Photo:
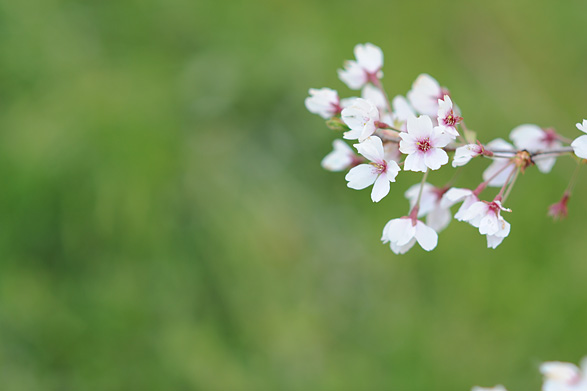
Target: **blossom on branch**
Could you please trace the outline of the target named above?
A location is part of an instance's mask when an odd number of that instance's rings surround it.
[[[508,236],[510,231],[510,225],[500,214],[501,211],[506,211],[511,212],[511,210],[504,208],[499,200],[495,200],[491,202],[482,201],[476,202],[469,207],[462,217],[462,219],[475,227],[479,228],[479,232],[483,235],[487,235],[487,243],[489,248],[495,248],[502,242],[504,238]]]
[[[322,118],[327,119],[331,118],[338,114],[342,111],[342,107],[340,106],[340,102],[337,91],[327,88],[323,88],[319,89],[309,89],[310,96],[305,99],[305,107],[312,113],[320,115]]]
[[[408,155],[406,158],[404,168],[406,170],[426,172],[428,168],[435,171],[448,162],[448,155],[442,148],[451,142],[451,138],[443,133],[438,127],[433,127],[430,117],[424,115],[417,118],[409,118],[407,122],[407,132],[399,134],[401,138],[400,145],[400,151]]]
[[[459,134],[456,128],[457,124],[463,120],[463,118],[456,114],[453,109],[453,104],[451,99],[448,95],[444,95],[443,99],[438,99],[438,106],[439,104],[437,120],[440,128],[444,133],[450,135],[453,139],[459,136]]]
[[[383,243],[389,242],[391,250],[397,254],[405,254],[417,241],[424,250],[429,251],[433,250],[437,246],[438,238],[437,233],[431,228],[419,220],[414,219],[408,216],[391,220],[385,225],[381,239]]]
[[[441,203],[445,190],[434,186],[428,183],[414,185],[405,192],[405,196],[409,201],[411,210],[415,207],[420,196],[419,208],[417,218],[426,217],[426,224],[437,232],[439,232],[446,228],[450,222],[452,216],[450,210],[446,205]]]
[[[552,129],[543,129],[536,125],[529,124],[526,124],[515,127],[510,134],[510,138],[518,150],[526,150],[531,153],[552,151],[561,148],[562,144],[559,140],[558,134]],[[556,162],[556,156],[554,156],[536,160],[535,163],[539,170],[543,173],[549,173]]]
[[[321,162],[322,167],[327,170],[332,171],[341,171],[346,169],[357,163],[361,160],[356,156],[354,151],[342,140],[337,139],[333,141],[333,151],[326,155]]]
[[[453,167],[457,167],[466,165],[471,159],[477,156],[484,154],[484,148],[478,144],[469,144],[462,146],[458,147],[455,151],[452,164]]]
[[[370,136],[376,131],[380,117],[378,109],[371,101],[357,97],[353,102],[351,106],[344,109],[341,114],[343,121],[351,130],[344,133],[343,137],[346,139],[357,139],[361,142],[368,138]]]
[[[354,51],[356,61],[346,61],[344,65],[344,69],[338,69],[339,78],[350,88],[356,90],[360,89],[369,82],[372,82],[383,77],[383,73],[381,69],[383,65],[383,54],[380,48],[370,43],[360,44],[355,46]]]
[[[391,160],[385,160],[385,153],[381,139],[375,136],[371,136],[362,143],[354,145],[360,154],[372,162],[365,164],[361,164],[351,169],[345,178],[348,182],[347,186],[354,189],[359,190],[363,189],[373,184],[373,189],[371,195],[373,202],[378,202],[389,193],[390,187],[390,182],[395,182],[395,179],[401,169],[395,161]]]

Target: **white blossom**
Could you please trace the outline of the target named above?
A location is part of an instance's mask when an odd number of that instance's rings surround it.
[[[442,98],[449,93],[447,90],[442,88],[434,78],[427,74],[420,74],[413,84],[411,90],[408,92],[407,97],[411,104],[418,113],[428,115],[432,117],[436,117],[438,112],[439,107],[438,100]]]
[[[422,188],[417,218],[418,216],[420,218],[426,216],[426,224],[437,232],[439,232],[446,228],[450,222],[451,218],[450,206],[447,207],[441,203],[444,190],[427,183],[422,184],[422,186],[419,184],[414,185],[406,191],[405,196],[409,201],[411,209],[416,205],[421,186]]]
[[[305,107],[312,113],[320,115],[323,119],[329,119],[341,112],[340,102],[337,91],[327,88],[323,88],[321,89],[309,89],[310,96],[305,99]]]
[[[582,135],[577,138],[570,144],[573,149],[575,154],[579,157],[583,159],[587,159],[587,135]],[[582,123],[577,123],[576,126],[578,129],[587,134],[587,121],[585,118]]]
[[[515,164],[511,164],[511,160],[507,158],[494,158],[494,160],[490,166],[483,172],[483,177],[484,181],[489,181],[487,186],[494,187],[500,187],[504,185],[510,176],[510,175],[516,168]],[[499,138],[489,142],[486,146],[486,148],[491,151],[515,151],[514,147],[503,139]]]
[[[439,126],[444,133],[450,135],[454,139],[459,136],[459,134],[456,128],[457,125],[463,118],[456,114],[453,108],[453,104],[451,99],[448,95],[444,95],[443,99],[438,99],[438,104],[439,106],[437,119]]]
[[[333,151],[324,157],[321,163],[322,167],[327,170],[332,171],[342,171],[349,167],[356,161],[356,157],[353,149],[349,146],[341,139],[337,139],[333,141]]]
[[[339,78],[352,89],[356,90],[360,89],[373,78],[382,78],[383,76],[381,69],[383,65],[383,53],[380,48],[370,43],[360,44],[355,46],[354,51],[356,61],[346,61],[344,65],[344,69],[338,69]]]
[[[407,122],[407,132],[400,133],[400,151],[408,155],[406,158],[404,168],[406,170],[426,172],[428,168],[436,170],[448,162],[448,154],[441,148],[446,146],[452,139],[443,133],[438,127],[433,127],[431,119],[427,116],[409,118]]]
[[[385,160],[383,144],[380,138],[373,136],[360,143],[354,145],[360,154],[372,162],[365,164],[361,164],[351,169],[345,178],[348,182],[347,186],[351,188],[359,190],[367,187],[373,185],[371,196],[373,202],[378,202],[389,193],[390,187],[390,182],[394,182],[400,170],[399,164],[392,160]]]
[[[471,159],[482,154],[483,154],[483,149],[480,145],[476,144],[468,144],[457,148],[454,155],[452,165],[453,167],[457,167],[466,165]]]
[[[582,360],[581,370],[574,364],[563,362],[546,362],[540,365],[540,371],[544,376],[544,382],[542,387],[542,391],[587,391],[587,358]]]
[[[518,150],[526,150],[531,153],[542,151],[554,150],[562,147],[562,143],[558,139],[556,132],[552,129],[543,129],[536,125],[526,124],[515,127],[510,134],[510,138]],[[549,173],[556,161],[556,156],[535,159],[535,164],[542,173]]]
[[[500,214],[501,211],[512,211],[501,206],[501,201],[495,200],[491,202],[480,201],[473,203],[466,211],[462,217],[463,220],[468,222],[475,227],[479,228],[479,232],[483,235],[487,235],[487,243],[489,248],[495,248],[502,242],[504,238],[508,236],[510,231],[510,225]]]
[[[373,103],[365,99],[360,98],[356,98],[353,102],[351,106],[344,109],[341,114],[343,121],[351,130],[344,133],[343,138],[348,139],[357,139],[361,142],[363,141],[373,134],[377,129],[377,124],[380,118],[378,109]]]
[[[417,241],[424,250],[429,251],[433,250],[437,246],[438,238],[437,233],[432,229],[419,220],[414,220],[408,217],[404,217],[396,219],[392,219],[385,225],[381,239],[383,243],[389,242],[391,250],[397,254],[405,254]]]

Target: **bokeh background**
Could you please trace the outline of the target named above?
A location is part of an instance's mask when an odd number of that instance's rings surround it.
[[[343,96],[353,95],[335,76],[356,43],[373,42],[385,51],[384,83],[390,95],[405,94],[419,73],[428,72],[451,90],[468,123],[484,141],[507,136],[514,126],[524,123],[552,126],[572,139],[580,134],[573,125],[587,116],[587,7],[584,1],[525,0],[467,1],[294,1],[126,0],[122,1],[26,0],[0,2],[0,389],[4,391],[93,390],[468,390],[474,385],[504,384],[511,390],[539,390],[538,365],[545,360],[577,361],[587,353],[586,173],[580,178],[567,221],[552,223],[546,216],[547,206],[560,198],[575,164],[562,158],[548,177],[532,169],[521,177],[509,200],[512,233],[497,250],[486,250],[485,239],[474,228],[454,221],[440,237],[438,248],[430,254],[417,247],[400,257],[379,242],[386,221],[408,212],[403,194],[420,176],[403,173],[385,200],[373,205],[368,192],[347,189],[343,174],[325,172],[319,165],[336,134],[302,105],[309,87],[333,87]],[[476,186],[487,161],[474,161],[459,179],[458,186]],[[440,186],[453,172],[449,168],[429,178]]]

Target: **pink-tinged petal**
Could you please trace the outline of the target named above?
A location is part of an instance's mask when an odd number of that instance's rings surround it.
[[[375,136],[371,136],[366,139],[362,142],[358,144],[354,144],[354,147],[357,148],[358,152],[362,155],[368,159],[373,162],[380,163],[384,160],[384,150],[382,141],[379,137]]]
[[[474,195],[471,195],[466,198],[454,217],[458,220],[461,221],[465,221],[464,217],[470,207],[474,204],[479,201],[478,197]]]
[[[395,182],[395,179],[401,170],[399,166],[395,161],[391,160],[386,161],[387,165],[386,174],[388,181],[393,182]]]
[[[393,242],[390,243],[390,247],[393,252],[398,255],[403,254],[410,250],[414,245],[416,242],[416,238],[412,238],[408,243],[401,246],[400,246]]]
[[[310,89],[309,92],[310,96],[305,99],[305,107],[312,113],[320,115],[322,118],[327,119],[333,117],[336,113],[336,109],[338,105],[339,101],[338,95],[336,91],[328,88],[324,88],[320,89]]]
[[[440,232],[446,228],[449,224],[452,216],[450,211],[448,208],[444,208],[437,206],[427,215],[426,220],[426,224],[436,232]]]
[[[411,220],[406,218],[397,218],[389,221],[384,228],[382,240],[384,243],[388,241],[397,244],[401,246],[409,242],[414,236],[415,232],[415,228],[412,224]]]
[[[431,145],[436,148],[440,148],[444,147],[454,140],[448,135],[443,133],[441,127],[435,127],[430,138]]]
[[[584,135],[577,138],[571,143],[571,147],[572,147],[575,154],[579,157],[583,159],[587,159],[587,135]]]
[[[470,189],[458,188],[450,188],[443,196],[440,205],[444,208],[450,208],[455,204],[459,202],[464,200],[468,196],[472,195],[472,191]]]
[[[341,81],[342,81],[350,88],[354,90],[360,89],[363,85],[367,83],[367,76],[364,70],[357,62],[353,61],[346,61],[344,65],[344,69],[338,69],[338,75]]]
[[[495,235],[487,235],[487,244],[488,248],[496,249],[495,248],[503,241],[504,237],[500,237]]]
[[[426,172],[428,168],[425,162],[425,158],[423,153],[417,151],[410,154],[406,157],[404,164],[404,170],[407,171]]]
[[[399,135],[401,139],[401,140],[399,144],[399,151],[405,154],[411,154],[417,151],[417,142],[415,138],[411,135],[407,133],[401,133]]]
[[[472,224],[473,226],[478,227],[481,219],[487,214],[488,209],[488,205],[483,202],[479,201],[472,204],[467,210],[464,214],[462,219]]]
[[[372,191],[371,196],[373,202],[378,202],[388,194],[390,190],[390,181],[388,180],[386,175],[381,174],[376,180],[373,187]]]
[[[450,137],[452,142],[452,140],[453,140],[460,135],[456,129],[456,128],[451,126],[447,126],[439,125],[438,127],[442,134],[444,134]]]
[[[550,380],[559,383],[560,386],[571,385],[578,382],[581,377],[581,373],[578,367],[573,364],[564,362],[546,362],[540,365],[540,372],[545,376],[545,380]]]
[[[495,235],[499,230],[498,218],[494,214],[490,212],[483,217],[480,222],[479,226],[479,230],[481,234],[486,235]]]
[[[333,140],[333,151],[328,154],[321,162],[322,167],[330,171],[341,171],[347,168],[352,164],[354,153],[352,149],[343,141],[339,139]]]
[[[359,141],[362,142],[374,134],[377,129],[377,128],[373,120],[371,119],[365,126],[363,129],[359,138]]]
[[[378,47],[370,43],[367,43],[363,45],[359,44],[355,46],[354,51],[355,56],[360,66],[365,70],[371,73],[378,71],[383,65],[383,54],[382,50]]]
[[[452,164],[453,167],[463,166],[467,164],[471,159],[479,155],[481,151],[481,149],[478,145],[474,144],[467,144],[456,149]]]
[[[415,235],[416,239],[420,245],[424,250],[429,251],[433,250],[437,246],[438,240],[438,234],[431,228],[426,225],[420,221],[418,221],[416,226],[416,230]]]
[[[551,157],[547,158],[535,158],[534,161],[536,165],[540,172],[545,173],[545,174],[550,172],[556,162],[556,157]]]
[[[443,150],[438,148],[433,148],[424,154],[425,165],[429,167],[432,170],[436,170],[440,168],[444,164],[448,163],[448,157],[447,153]]]
[[[433,125],[432,121],[429,116],[425,115],[420,116],[408,118],[407,123],[407,132],[416,138],[429,137],[433,134]]]
[[[343,133],[343,138],[349,140],[357,140],[360,136],[362,132],[362,129],[352,129]]]
[[[442,118],[443,120],[453,109],[453,104],[451,99],[448,95],[444,95],[443,99],[438,99],[438,120],[440,124]]]
[[[530,151],[536,151],[544,148],[544,143],[541,142],[545,135],[545,132],[539,126],[531,124],[524,124],[518,126],[512,130],[509,137],[513,141],[516,148],[521,149],[526,149]]]
[[[360,190],[365,188],[373,184],[377,178],[378,174],[377,170],[372,165],[368,164],[360,164],[349,171],[345,177],[348,182],[347,186],[353,189]]]

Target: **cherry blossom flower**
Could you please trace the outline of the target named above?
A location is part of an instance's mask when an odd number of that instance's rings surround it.
[[[496,385],[498,386],[486,388],[484,387],[477,387],[479,386],[473,387],[471,391],[507,391],[505,387],[501,385]]]
[[[376,106],[381,113],[388,111],[388,106],[387,99],[380,89],[370,84],[366,84],[363,88],[361,92],[361,98],[362,98],[371,102]]]
[[[322,118],[327,119],[331,118],[340,113],[342,109],[340,105],[340,102],[337,91],[327,88],[320,89],[309,89],[310,96],[305,99],[305,107],[312,113],[320,115]]]
[[[451,188],[442,196],[441,203],[441,208],[449,208],[458,203],[463,202],[461,206],[455,215],[454,218],[460,221],[464,221],[464,217],[466,212],[471,206],[479,201],[479,199],[475,193],[475,192],[469,189],[459,188]]]
[[[390,187],[390,182],[394,182],[400,170],[399,164],[392,160],[385,160],[384,155],[384,149],[381,139],[375,136],[367,138],[363,143],[353,145],[357,148],[357,151],[372,162],[368,164],[361,164],[351,169],[345,178],[348,182],[347,186],[351,188],[359,190],[367,187],[373,184],[373,189],[371,195],[373,202],[378,202],[389,193]]]
[[[582,135],[577,138],[570,144],[573,149],[575,154],[579,157],[583,159],[587,159],[587,135]],[[585,118],[582,123],[577,123],[576,126],[578,129],[587,134],[587,121]]]
[[[322,167],[327,170],[332,171],[342,171],[360,162],[360,158],[358,158],[352,148],[346,144],[343,140],[339,139],[333,140],[333,151],[324,157],[321,163]]]
[[[583,359],[582,364],[580,369],[574,364],[563,362],[545,362],[540,367],[540,371],[544,376],[544,382],[542,388],[543,391],[587,391],[587,359]]]
[[[351,130],[344,133],[343,138],[348,139],[357,139],[361,142],[363,141],[373,134],[377,129],[377,124],[380,118],[379,112],[376,106],[371,102],[365,99],[360,98],[356,98],[351,106],[344,109],[341,114],[343,121]]]
[[[441,148],[446,146],[452,139],[448,136],[443,134],[441,130],[437,127],[433,127],[430,117],[424,115],[417,118],[415,117],[409,118],[407,122],[407,132],[399,134],[401,138],[400,145],[400,151],[408,155],[406,158],[404,168],[406,170],[426,172],[428,168],[436,170],[448,162],[448,154]]]
[[[504,208],[499,200],[495,200],[491,202],[480,201],[473,204],[468,208],[462,217],[462,219],[475,227],[479,228],[479,232],[483,235],[487,235],[487,243],[489,248],[495,248],[502,242],[504,238],[508,236],[510,231],[510,225],[500,214],[501,211],[511,211],[511,210]]]
[[[516,168],[515,164],[513,164],[509,158],[495,158],[491,165],[483,172],[483,177],[484,181],[488,181],[488,186],[493,187],[500,187],[504,185],[510,176],[510,175]],[[515,151],[514,147],[503,139],[499,138],[489,142],[486,146],[489,151]]]
[[[434,186],[425,182],[422,186],[418,184],[412,186],[406,191],[405,196],[410,201],[410,208],[414,208],[417,202],[418,196],[420,193],[420,188],[422,187],[418,213],[417,217],[420,218],[426,216],[426,224],[431,228],[437,232],[439,232],[446,228],[450,222],[451,218],[450,206],[446,207],[441,202],[445,190]]]
[[[385,243],[389,242],[391,250],[397,254],[405,254],[417,241],[424,250],[429,251],[433,250],[437,246],[438,238],[437,233],[431,228],[419,220],[407,216],[405,217],[390,220],[384,227],[381,241]]]
[[[477,156],[484,154],[484,148],[478,144],[468,144],[457,148],[454,155],[452,165],[453,167],[457,167],[466,165],[471,159]]]
[[[562,143],[559,140],[557,133],[552,129],[543,129],[536,125],[526,124],[515,127],[510,134],[510,138],[518,150],[526,150],[531,153],[542,151],[554,150],[562,147]],[[549,173],[556,161],[556,157],[552,157],[547,157],[535,160],[535,164],[542,173]]]
[[[412,86],[412,89],[408,92],[407,97],[411,104],[418,113],[428,115],[432,117],[437,117],[439,106],[438,100],[449,94],[447,90],[441,87],[437,81],[434,78],[427,74],[420,74]]]
[[[453,109],[453,105],[452,101],[448,95],[444,95],[444,99],[438,99],[438,116],[437,118],[439,126],[444,133],[450,135],[454,139],[459,136],[459,134],[456,128],[457,125],[463,118],[456,114]]]
[[[344,65],[344,69],[338,69],[339,78],[352,89],[356,90],[361,89],[365,84],[384,77],[381,69],[383,65],[383,53],[380,48],[370,43],[360,44],[355,46],[354,51],[356,61],[346,61]]]

